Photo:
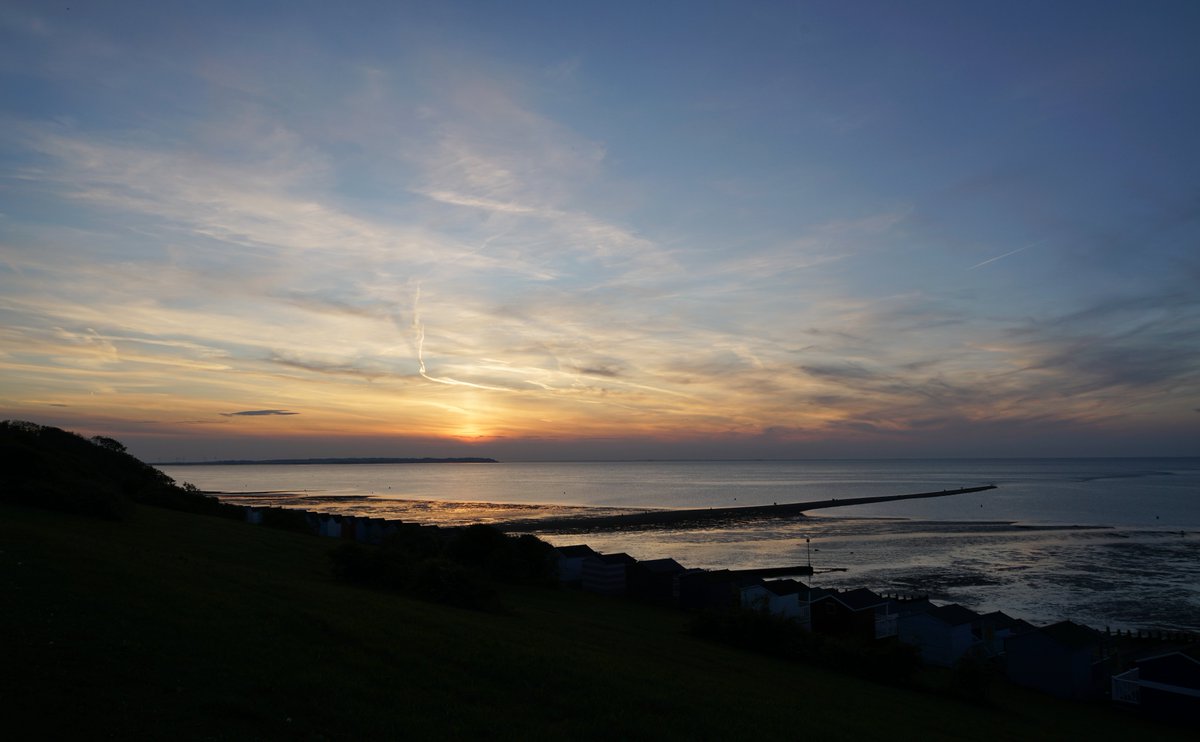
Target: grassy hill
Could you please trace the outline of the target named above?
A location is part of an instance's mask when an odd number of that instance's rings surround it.
[[[119,522],[0,504],[0,578],[7,608],[0,613],[5,665],[1,690],[8,733],[21,724],[41,737],[66,735],[200,739],[520,738],[725,738],[751,736],[926,739],[1115,739],[1150,734],[1161,740],[1184,735],[1116,714],[1107,708],[1071,704],[1006,688],[989,708],[705,644],[689,634],[686,615],[567,591],[505,587],[506,612],[499,614],[462,610],[335,583],[329,575],[326,540],[211,517],[140,506]]]
[[[131,512],[134,503],[144,503],[201,513],[235,515],[235,509],[179,486],[168,476],[127,453],[122,443],[100,435],[87,440],[75,433],[26,421],[0,420],[0,501],[118,520]]]
[[[1102,706],[1070,704],[1003,685],[985,706],[938,694],[871,683],[840,672],[753,655],[703,641],[690,634],[688,615],[565,590],[502,585],[500,613],[465,610],[334,581],[328,539],[246,524],[226,517],[240,512],[174,484],[106,438],[87,440],[52,427],[0,422],[0,710],[5,738],[230,739],[532,738],[571,739],[708,739],[814,736],[830,739],[1076,739],[1183,738],[1181,731],[1151,726]]]

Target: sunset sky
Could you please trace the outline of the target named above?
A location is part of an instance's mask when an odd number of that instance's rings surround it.
[[[1200,455],[1200,2],[604,2],[70,2],[0,4],[0,415],[116,437],[148,460],[373,455],[481,455],[509,459],[943,456]]]

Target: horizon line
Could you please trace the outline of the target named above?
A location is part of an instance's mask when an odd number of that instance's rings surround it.
[[[258,459],[205,459],[144,462],[152,466],[166,466],[206,464],[301,464],[307,462],[359,462],[363,464],[383,464],[409,462],[452,463],[724,463],[850,461],[966,461],[975,460],[998,461],[1037,460],[1118,460],[1141,459],[1200,459],[1200,454],[1190,455],[1129,456],[919,456],[777,458],[773,457],[705,458],[580,458],[558,459],[522,458],[502,459],[490,456],[407,456],[277,457]],[[395,460],[390,462],[373,460]]]

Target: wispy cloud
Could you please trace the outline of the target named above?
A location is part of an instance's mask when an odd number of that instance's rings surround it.
[[[7,98],[0,133],[0,371],[5,377],[5,407],[28,416],[54,403],[97,424],[155,420],[165,436],[177,421],[230,434],[394,435],[399,421],[424,435],[615,439],[626,435],[858,440],[989,426],[994,430],[1176,419],[1198,392],[1195,220],[1186,135],[1140,138],[1147,152],[1183,142],[1179,156],[1143,171],[1144,153],[1091,163],[1091,154],[1128,149],[1097,140],[1073,150],[1044,110],[1055,97],[990,93],[916,110],[904,101],[929,99],[928,74],[898,70],[894,98],[867,74],[882,52],[858,48],[858,66],[815,63],[772,65],[766,77],[743,66],[760,51],[728,58],[710,44],[679,57],[713,80],[643,66],[637,80],[612,77],[621,66],[599,36],[581,55],[467,42],[430,19],[396,24],[406,42],[382,45],[367,31],[353,49],[256,20],[253,47],[224,32],[223,18],[198,19],[197,40],[174,50],[158,34],[15,11],[6,16],[15,76],[48,92],[42,109],[25,95]],[[953,133],[933,127],[932,114],[971,106],[989,117]],[[979,148],[964,131],[1002,144],[1013,130],[1028,134],[1027,148]],[[1019,271],[983,270],[1022,253]],[[999,74],[1010,93],[1027,74]],[[229,412],[256,398],[276,407]],[[1043,49],[1051,70],[1072,67]]]

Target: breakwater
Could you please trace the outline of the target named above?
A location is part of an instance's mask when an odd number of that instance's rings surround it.
[[[771,505],[648,511],[599,516],[580,516],[540,519],[525,519],[493,524],[502,530],[513,533],[542,532],[579,533],[609,530],[668,527],[678,527],[734,521],[762,519],[803,517],[807,511],[830,508],[914,499],[945,497],[995,489],[994,484],[974,487],[900,495],[831,499]]]

